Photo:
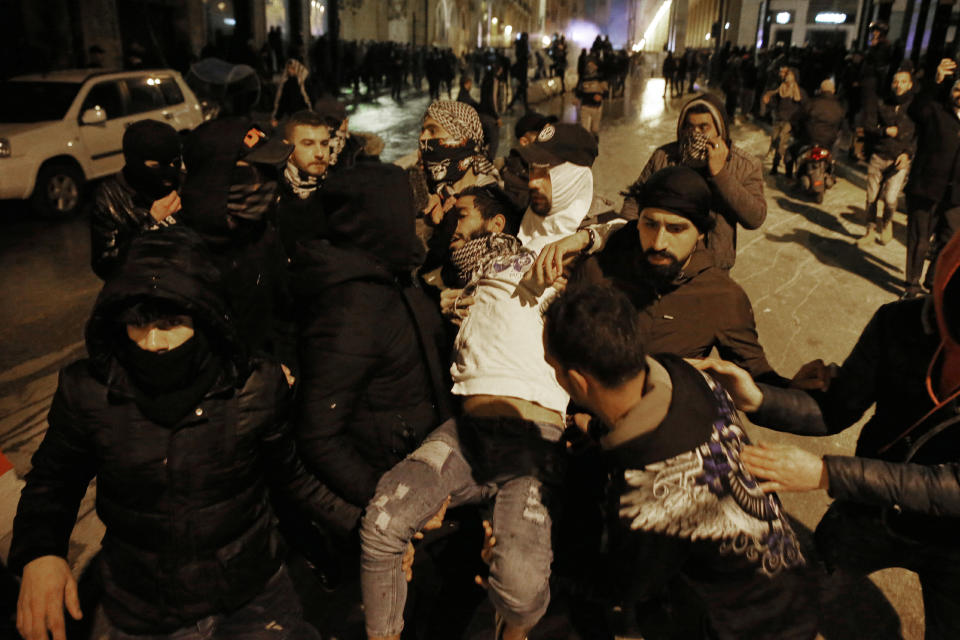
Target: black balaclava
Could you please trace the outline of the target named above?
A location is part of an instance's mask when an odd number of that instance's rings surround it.
[[[126,164],[123,169],[123,177],[132,188],[150,202],[160,199],[179,188],[181,167],[181,144],[179,135],[170,125],[152,120],[141,120],[130,125],[125,131],[122,142],[122,149]],[[149,167],[145,164],[148,159],[159,163],[159,167]]]
[[[156,423],[166,426],[172,426],[189,414],[207,393],[222,370],[221,362],[212,352],[203,329],[197,327],[193,336],[176,348],[161,352],[152,352],[141,348],[126,335],[125,327],[120,325],[116,356],[129,377],[137,406],[145,417]]]

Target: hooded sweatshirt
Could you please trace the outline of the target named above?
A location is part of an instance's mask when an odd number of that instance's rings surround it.
[[[379,477],[416,448],[426,435],[449,416],[449,380],[443,367],[448,363],[448,339],[436,305],[412,281],[410,274],[423,252],[415,233],[412,194],[406,173],[395,165],[361,164],[330,177],[319,197],[328,217],[327,237],[300,242],[291,267],[295,295],[300,316],[299,352],[301,401],[295,425],[300,453],[309,469],[349,502],[363,508],[373,496]]]
[[[593,178],[591,168],[566,162],[549,169],[552,191],[552,208],[546,216],[542,216],[528,209],[521,221],[520,232],[516,235],[523,243],[524,247],[536,253],[549,243],[575,233],[588,213],[593,197]]]
[[[736,255],[736,228],[738,224],[747,229],[757,229],[763,224],[767,212],[763,189],[764,184],[761,163],[755,158],[748,155],[731,143],[727,115],[719,98],[711,94],[694,96],[682,109],[678,121],[678,141],[682,133],[682,125],[690,108],[696,104],[701,104],[706,107],[713,117],[718,131],[730,150],[725,167],[716,176],[711,176],[706,168],[699,169],[707,181],[712,193],[711,211],[716,217],[716,226],[707,234],[706,245],[714,255],[716,266],[728,270],[734,266]],[[671,142],[656,149],[637,180],[626,193],[622,214],[629,219],[637,216],[642,205],[637,199],[640,185],[646,182],[652,174],[666,167],[682,163],[679,142]]]

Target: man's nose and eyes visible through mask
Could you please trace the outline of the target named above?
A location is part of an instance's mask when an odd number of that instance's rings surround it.
[[[552,184],[548,165],[544,164],[531,163],[529,166],[528,177],[528,184],[530,191],[530,209],[538,215],[545,216],[550,213],[552,206]]]

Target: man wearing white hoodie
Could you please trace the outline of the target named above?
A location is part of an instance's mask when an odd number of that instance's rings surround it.
[[[452,372],[454,394],[461,396],[464,416],[449,420],[435,430],[415,452],[382,477],[362,522],[362,587],[368,637],[372,640],[400,638],[406,594],[402,557],[415,533],[447,505],[486,502],[492,504],[491,531],[497,543],[490,552],[489,595],[498,615],[496,639],[522,640],[544,614],[550,599],[551,503],[562,474],[564,451],[560,442],[569,397],[556,381],[544,357],[542,311],[557,293],[554,287],[534,292],[520,283],[541,247],[577,228],[586,215],[592,198],[591,166],[597,150],[595,139],[578,125],[557,124],[543,129],[529,161],[544,168],[531,176],[532,203],[521,224],[520,238],[497,232],[470,240],[470,263],[458,265],[467,283],[462,295],[475,299],[457,334]],[[463,220],[469,218],[470,197],[457,202]]]

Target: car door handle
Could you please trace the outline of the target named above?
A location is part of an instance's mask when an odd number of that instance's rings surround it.
[[[168,120],[172,119],[174,118],[174,114],[170,112],[164,112],[163,115],[164,118]]]

